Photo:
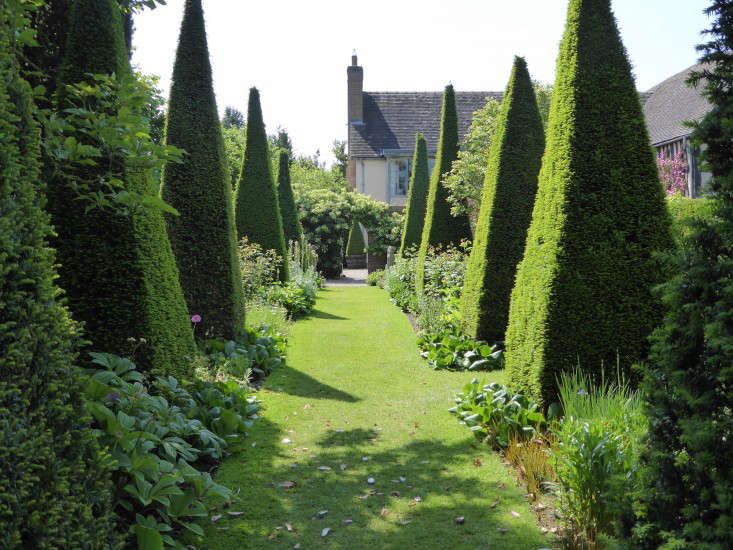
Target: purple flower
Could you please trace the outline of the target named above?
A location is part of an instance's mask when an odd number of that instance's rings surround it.
[[[585,390],[581,388],[577,393],[578,395],[583,396],[581,395],[586,395],[586,391]]]
[[[117,393],[113,392],[109,392],[105,398],[105,401],[116,403],[120,401],[120,397]]]
[[[195,324],[199,323],[202,319],[200,315],[196,314],[191,317],[191,322]]]

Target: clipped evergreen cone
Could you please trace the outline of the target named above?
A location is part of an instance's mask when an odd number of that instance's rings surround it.
[[[440,136],[434,170],[431,176],[417,264],[416,284],[418,293],[422,293],[424,281],[424,272],[425,262],[429,247],[434,247],[451,245],[458,246],[464,240],[471,240],[472,236],[468,217],[464,215],[454,217],[451,213],[451,206],[447,199],[448,191],[442,181],[445,174],[451,170],[452,162],[457,159],[459,147],[458,124],[454,90],[452,85],[447,85],[444,92],[441,115]]]
[[[348,268],[353,269],[362,269],[366,267],[366,246],[360,224],[358,221],[354,221],[348,235],[346,250],[346,263]]]
[[[421,242],[429,187],[429,175],[427,145],[423,133],[416,133],[411,180],[409,184],[405,213],[405,217],[400,246],[399,255],[403,256],[410,247],[419,247]]]
[[[289,153],[285,150],[280,150],[278,157],[278,203],[281,215],[286,249],[290,242],[295,242],[300,243],[303,231],[298,214],[291,185],[290,170],[290,158]]]
[[[76,193],[64,180],[51,181],[48,191],[49,207],[57,237],[53,242],[58,252],[60,286],[65,290],[73,317],[84,322],[85,334],[95,350],[124,355],[131,351],[130,338],[136,339],[135,359],[139,367],[160,374],[185,374],[186,368],[196,351],[188,314],[178,278],[178,272],[160,211],[141,208],[124,215],[95,208],[85,212],[86,202],[78,200]],[[71,10],[66,55],[60,70],[57,106],[59,110],[69,107],[62,85],[85,81],[90,73],[129,75],[131,71],[124,41],[119,7],[113,0],[75,0]],[[108,164],[124,162],[124,159],[97,159],[97,166],[80,169],[78,174],[86,181],[93,182],[105,174]],[[152,193],[143,179],[127,171],[124,175],[125,189],[138,194]],[[79,132],[77,139],[85,144],[86,135]]]
[[[517,267],[522,258],[533,208],[544,145],[544,131],[529,73],[524,59],[517,57],[502,101],[490,152],[471,256],[468,262],[461,302],[463,329],[472,337],[494,343],[503,340],[508,320],[510,298]]]
[[[13,8],[6,5],[0,11],[0,136],[0,259],[0,548],[120,548],[122,540],[115,530],[116,518],[112,510],[111,464],[90,427],[90,419],[83,405],[83,380],[75,363],[79,330],[59,300],[60,291],[54,284],[54,254],[47,242],[52,234],[48,216],[44,211],[39,159],[40,135],[29,85],[19,78],[17,62],[12,52],[19,47],[13,41],[19,29],[14,27]]]
[[[556,378],[560,372],[578,367],[597,379],[604,368],[610,376],[618,364],[623,374],[629,375],[631,364],[647,356],[649,335],[662,319],[662,306],[651,290],[666,278],[654,254],[671,247],[670,222],[633,77],[608,0],[570,0],[566,27],[559,54],[546,143],[536,200],[523,257],[512,294],[506,341],[506,366],[512,383],[547,406],[557,399]]]
[[[287,281],[289,277],[283,226],[278,200],[278,194],[273,183],[270,162],[267,137],[263,120],[258,89],[251,87],[248,106],[246,148],[240,176],[235,193],[235,205],[237,234],[239,239],[246,236],[249,241],[261,245],[264,250],[273,250],[283,259],[282,266],[279,272],[281,281]]]
[[[200,332],[216,338],[234,339],[244,331],[244,304],[241,285],[241,275],[235,231],[231,184],[215,99],[201,0],[186,0],[172,80],[166,127],[166,143],[184,149],[187,153],[182,164],[170,163],[165,167],[161,192],[164,200],[178,210],[181,216],[166,216],[167,226],[180,274],[181,282],[190,315],[201,315]]]

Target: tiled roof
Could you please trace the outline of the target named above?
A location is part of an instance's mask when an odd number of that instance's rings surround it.
[[[435,151],[439,140],[440,118],[442,103],[442,92],[363,92],[363,105],[364,119],[363,124],[349,124],[350,153],[352,157],[381,157],[384,150],[413,150],[416,131],[425,134],[428,150]],[[459,138],[463,139],[469,127],[474,112],[485,105],[488,96],[501,100],[502,92],[456,92],[456,103],[459,127]]]
[[[696,88],[689,87],[684,83],[691,71],[700,69],[702,65],[694,65],[656,85],[647,92],[648,99],[642,103],[650,138],[650,142],[654,145],[670,141],[689,134],[693,131],[682,123],[689,120],[698,121],[712,108],[707,100],[701,96],[700,87]]]

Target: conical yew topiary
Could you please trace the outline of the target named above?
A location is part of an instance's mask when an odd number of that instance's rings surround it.
[[[405,212],[404,226],[402,233],[399,255],[403,256],[406,250],[411,247],[420,245],[425,217],[425,213],[429,186],[429,175],[427,145],[423,133],[417,133],[416,138],[411,179],[409,186]]]
[[[48,188],[49,208],[57,235],[54,243],[58,251],[60,285],[66,291],[73,317],[84,322],[86,334],[95,349],[122,355],[130,352],[130,337],[137,340],[135,353],[136,361],[141,368],[152,369],[158,373],[182,373],[195,353],[195,346],[175,263],[161,214],[151,209],[139,208],[127,213],[111,212],[96,208],[86,211],[86,204],[65,180],[55,179]],[[123,37],[119,6],[112,0],[76,0],[72,6],[65,58],[60,71],[57,105],[59,110],[74,106],[68,101],[63,85],[87,80],[89,73],[115,74],[122,77],[131,74]],[[92,192],[104,190],[97,181],[104,178],[110,165],[117,165],[123,174],[125,190],[144,195],[155,191],[146,187],[147,183],[133,171],[127,171],[125,157],[97,159],[96,165],[79,169],[78,176],[89,184]],[[99,145],[80,130],[75,138],[82,144]],[[98,108],[111,109],[109,102]]]
[[[13,41],[20,29],[16,29],[17,1],[0,9],[0,136],[0,259],[0,426],[0,548],[119,548],[121,540],[115,530],[116,518],[112,512],[111,466],[90,427],[90,419],[82,403],[83,380],[75,362],[77,358],[78,329],[59,300],[59,290],[54,285],[54,254],[46,242],[52,233],[47,214],[42,209],[45,200],[41,194],[39,153],[40,131],[35,121],[30,86],[19,78],[17,63],[13,52],[18,46]]]
[[[299,219],[291,185],[290,172],[290,157],[287,150],[280,150],[278,157],[278,202],[281,215],[285,242],[287,247],[289,242],[300,242],[303,230]]]
[[[452,85],[447,85],[444,91],[441,118],[440,135],[435,166],[431,176],[417,264],[416,284],[418,292],[422,292],[424,277],[424,266],[429,247],[451,245],[458,246],[462,240],[471,240],[472,237],[468,217],[464,215],[457,217],[451,215],[451,206],[447,199],[448,192],[443,183],[443,176],[451,170],[452,162],[457,159],[459,147],[458,124],[454,89]]]
[[[166,128],[166,142],[187,151],[183,164],[169,163],[165,168],[161,192],[163,199],[177,209],[181,216],[166,216],[168,231],[175,255],[189,312],[201,316],[201,332],[217,338],[234,339],[244,330],[244,307],[234,222],[231,183],[213,88],[212,76],[201,0],[186,0],[173,74]]]
[[[351,256],[356,256],[365,254],[365,247],[366,247],[360,225],[358,221],[354,221],[349,232],[346,249],[346,255]]]
[[[495,132],[493,137],[472,250],[467,266],[461,306],[464,331],[472,337],[494,343],[503,340],[508,320],[510,298],[517,267],[522,258],[533,208],[544,145],[544,131],[529,73],[524,59],[517,57],[501,105]]]
[[[665,278],[653,255],[671,246],[670,223],[631,69],[608,0],[570,0],[566,28],[560,47],[544,157],[539,179],[538,190],[523,259],[519,267],[511,299],[509,323],[506,336],[506,363],[512,382],[547,406],[556,399],[556,378],[561,371],[579,366],[587,374],[600,377],[601,369],[612,370],[617,364],[628,375],[631,364],[647,355],[649,333],[661,321],[662,307],[651,290]]]
[[[245,154],[241,172],[235,194],[235,203],[237,234],[240,239],[245,236],[252,242],[258,243],[265,249],[274,250],[281,258],[286,259],[286,252],[282,218],[278,202],[278,194],[273,183],[268,148],[268,142],[262,115],[259,93],[256,88],[251,88],[249,97],[247,121],[247,133]],[[289,278],[287,261],[283,261],[280,271],[280,280],[285,281]]]

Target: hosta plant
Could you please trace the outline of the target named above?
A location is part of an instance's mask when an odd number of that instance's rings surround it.
[[[498,449],[507,448],[511,439],[532,439],[537,435],[537,431],[546,424],[545,418],[534,401],[524,396],[496,383],[481,385],[477,379],[473,379],[455,398],[456,405],[448,410],[458,416],[462,424],[466,425],[477,436]]]
[[[426,359],[431,367],[437,370],[443,369],[476,371],[481,370],[493,370],[503,368],[503,352],[497,344],[491,345],[483,341],[473,339],[453,327],[449,327],[440,332],[434,333],[427,333],[419,337],[417,342],[421,352],[421,356]]]

